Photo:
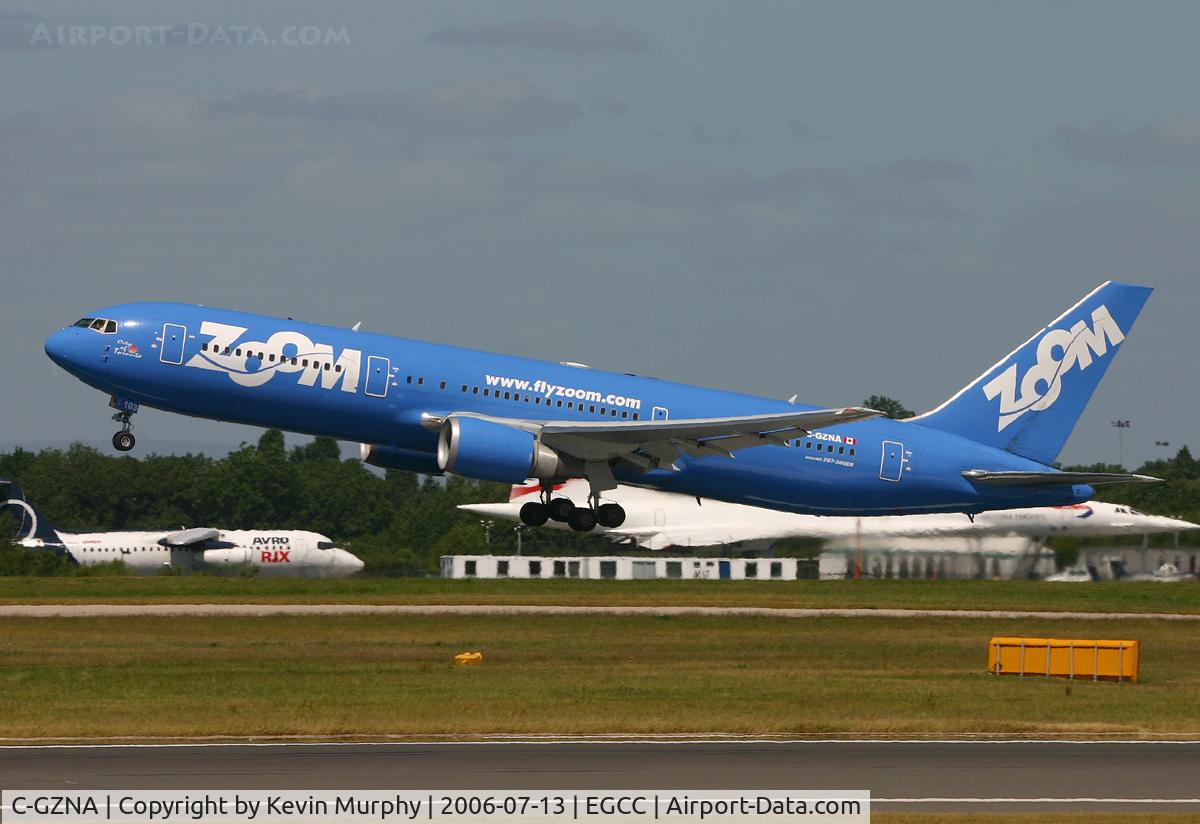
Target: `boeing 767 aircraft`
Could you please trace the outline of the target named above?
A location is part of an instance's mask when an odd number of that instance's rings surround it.
[[[108,395],[121,429],[113,438],[119,451],[133,448],[132,417],[142,405],[178,413],[367,443],[367,460],[375,465],[432,474],[444,472],[513,484],[533,477],[541,482],[540,506],[527,509],[527,523],[538,526],[551,517],[581,531],[621,525],[625,516],[620,504],[600,502],[600,494],[622,482],[754,506],[819,515],[868,515],[961,512],[1079,503],[1091,499],[1093,483],[1149,479],[1140,476],[1063,472],[1050,467],[1152,290],[1109,281],[1096,289],[934,410],[906,421],[883,420],[877,411],[856,407],[816,408],[796,403],[592,369],[573,363],[551,363],[229,310],[174,303],[132,303],[98,309],[46,340],[48,356],[78,379]],[[554,482],[585,477],[591,489],[587,507],[553,495]]]

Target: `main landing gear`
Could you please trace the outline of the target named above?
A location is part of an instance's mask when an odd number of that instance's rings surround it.
[[[562,497],[552,498],[553,488],[548,485],[542,485],[539,501],[531,501],[523,505],[520,511],[520,518],[523,523],[530,526],[540,526],[551,520],[567,524],[576,532],[590,532],[598,525],[604,528],[615,528],[624,523],[626,516],[624,509],[617,503],[600,504],[598,493],[589,494],[588,507],[576,507],[569,498]]]

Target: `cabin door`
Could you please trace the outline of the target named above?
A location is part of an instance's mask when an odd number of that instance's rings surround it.
[[[882,452],[880,472],[879,476],[881,480],[896,482],[901,480],[905,461],[905,448],[902,442],[885,440],[882,444]]]

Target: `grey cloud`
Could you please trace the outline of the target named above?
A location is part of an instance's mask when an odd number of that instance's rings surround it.
[[[627,116],[630,110],[628,105],[623,101],[610,96],[601,96],[593,98],[589,103],[588,108],[589,113],[594,115],[610,117],[622,117]]]
[[[1085,201],[1037,212],[1013,221],[998,237],[996,256],[1002,262],[1058,275],[1064,273],[1094,277],[1100,275],[1127,278],[1172,275],[1194,278],[1194,262],[1200,255],[1200,238],[1194,230],[1200,211],[1200,204],[1195,197],[1176,198],[1164,203],[1158,198],[1144,196],[1112,201]]]
[[[303,91],[272,89],[245,91],[228,98],[210,101],[206,108],[208,114],[220,117],[241,117],[286,118],[334,124],[364,123],[414,134],[448,137],[492,137],[562,130],[583,115],[583,107],[575,100],[556,100],[537,93],[526,85],[497,83],[430,87],[393,93],[357,92],[318,96]]]
[[[53,40],[38,35],[39,29],[48,25],[44,19],[25,10],[0,10],[0,51],[44,51],[55,47]]]
[[[667,166],[646,170],[636,170],[600,163],[575,160],[559,160],[526,167],[515,173],[509,182],[532,196],[547,195],[580,198],[600,198],[667,207],[713,209],[748,208],[783,214],[827,214],[831,209],[845,215],[886,215],[903,218],[948,219],[960,215],[944,185],[950,178],[933,176],[922,179],[898,174],[898,170],[908,170],[904,165],[852,170],[813,168],[795,168],[764,175],[755,175],[740,169],[702,166]]]
[[[1056,132],[1056,141],[1073,154],[1085,159],[1118,165],[1138,166],[1194,163],[1200,161],[1200,115],[1186,117],[1146,124],[1132,129],[1120,129],[1107,125],[1087,127],[1061,125]]]
[[[970,165],[953,161],[925,158],[903,158],[871,167],[873,172],[883,178],[901,181],[913,182],[962,180],[971,176],[972,172]]]
[[[716,129],[703,121],[691,120],[688,124],[688,133],[692,141],[701,145],[722,145],[732,147],[747,142],[742,133],[740,128],[736,125],[721,129]]]
[[[609,22],[580,24],[559,18],[535,18],[520,21],[463,26],[448,26],[431,33],[429,42],[443,45],[523,48],[581,55],[646,54],[653,50],[652,40],[645,33]]]
[[[787,124],[788,132],[791,138],[794,142],[801,143],[812,142],[821,139],[823,136],[814,129],[812,125],[805,121],[794,119]]]

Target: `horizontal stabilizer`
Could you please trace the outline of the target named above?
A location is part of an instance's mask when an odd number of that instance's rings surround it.
[[[1037,471],[991,471],[974,469],[963,471],[962,476],[971,482],[997,486],[1046,486],[1069,485],[1093,485],[1117,483],[1129,483],[1162,482],[1159,478],[1137,474],[1113,473]]]

